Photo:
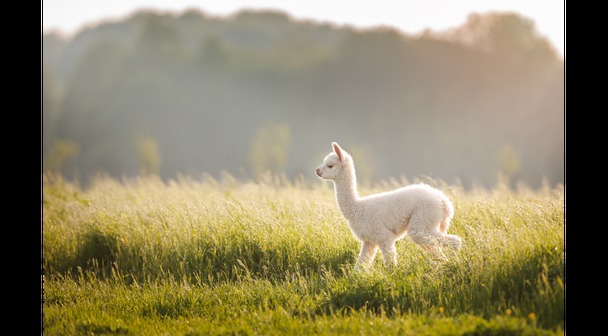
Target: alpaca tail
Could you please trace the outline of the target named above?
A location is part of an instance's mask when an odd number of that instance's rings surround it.
[[[442,201],[443,215],[442,219],[440,223],[439,231],[442,233],[447,234],[448,229],[450,225],[450,222],[454,214],[454,209],[452,204],[448,198],[444,196],[441,201]]]

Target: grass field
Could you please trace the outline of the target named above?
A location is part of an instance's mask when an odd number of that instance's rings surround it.
[[[564,187],[512,190],[501,184],[490,190],[478,188],[469,191],[438,181],[424,181],[441,189],[454,201],[455,215],[449,232],[463,237],[463,248],[445,261],[433,260],[407,238],[397,242],[398,267],[390,271],[384,268],[380,254],[369,273],[353,273],[359,247],[338,210],[330,182],[306,183],[269,175],[247,184],[227,174],[218,179],[206,176],[196,179],[182,176],[165,183],[155,176],[120,180],[100,176],[86,189],[55,175],[42,174],[42,326],[45,335],[565,335],[565,256]],[[392,189],[409,182],[392,180],[370,186],[359,186],[361,195]]]

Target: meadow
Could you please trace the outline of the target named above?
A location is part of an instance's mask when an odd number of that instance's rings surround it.
[[[196,178],[181,176],[166,182],[155,176],[119,179],[98,175],[87,188],[46,172],[42,178],[42,330],[45,335],[540,335],[565,335],[565,223],[564,186],[545,186],[535,191],[521,185],[510,189],[503,182],[490,189],[475,187],[467,191],[460,185],[429,179],[421,180],[444,191],[454,203],[455,214],[449,231],[463,238],[463,248],[445,260],[434,260],[407,238],[397,242],[398,266],[387,271],[379,254],[368,272],[353,272],[359,246],[337,208],[331,183],[325,181],[309,182],[270,175],[245,183],[228,174],[216,178],[206,175]],[[403,177],[358,187],[361,195],[389,190],[412,182]]]

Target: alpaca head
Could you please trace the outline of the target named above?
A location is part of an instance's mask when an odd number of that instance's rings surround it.
[[[316,168],[316,175],[323,179],[337,180],[336,179],[343,175],[343,172],[352,169],[352,159],[350,155],[345,151],[334,141],[332,144],[333,151],[325,157],[323,163]]]

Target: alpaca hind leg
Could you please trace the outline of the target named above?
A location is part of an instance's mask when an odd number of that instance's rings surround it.
[[[451,234],[446,234],[443,238],[442,244],[446,246],[448,246],[455,250],[459,250],[462,244],[462,240],[459,236]]]
[[[462,244],[462,239],[456,235],[450,234],[444,234],[435,238],[436,243],[430,247],[430,253],[432,257],[436,259],[447,260],[449,259],[448,256],[454,256],[455,254],[460,248]]]
[[[412,214],[407,232],[412,241],[427,251],[434,257],[445,259],[440,247],[441,243],[445,234],[440,232],[441,222],[444,218],[443,208],[430,208],[425,211],[417,211]]]
[[[361,247],[359,257],[354,269],[357,271],[363,267],[368,267],[373,261],[375,257],[377,251],[378,245],[368,241],[361,242]]]
[[[415,228],[411,228],[408,232],[408,235],[412,241],[421,247],[431,255],[435,259],[440,259],[444,260],[448,258],[443,253],[442,247],[444,239],[444,235],[437,231],[431,231],[419,230]]]
[[[428,250],[437,243],[437,239],[435,239],[444,235],[439,231],[440,227],[440,223],[443,214],[441,210],[436,211],[417,211],[412,214],[407,231],[407,235],[411,238],[411,240],[426,250]]]

